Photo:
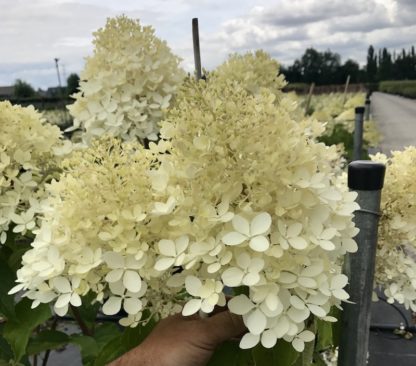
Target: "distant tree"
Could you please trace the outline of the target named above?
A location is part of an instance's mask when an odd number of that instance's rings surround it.
[[[14,96],[18,98],[26,98],[35,96],[36,93],[34,88],[28,83],[19,79],[17,79],[14,84]]]
[[[373,46],[371,44],[368,49],[367,58],[367,63],[366,67],[367,79],[368,82],[374,82],[376,81],[378,69],[377,64],[377,56],[375,55],[375,51]]]
[[[393,65],[391,55],[386,48],[383,48],[382,52],[381,53],[381,58],[379,59],[378,78],[380,81],[387,80],[391,80],[393,77]]]
[[[300,64],[304,82],[309,83],[314,82],[318,84],[323,84],[321,77],[322,77],[322,62],[323,64],[322,54],[313,48],[308,48],[303,55],[300,60]]]
[[[281,73],[285,75],[286,80],[290,83],[297,83],[304,82],[303,80],[302,69],[301,64],[299,60],[295,60],[295,62],[291,65],[286,68],[287,67],[281,67]]]
[[[320,54],[322,62],[320,73],[320,80],[316,82],[319,84],[337,84],[342,83],[346,81],[339,77],[339,73],[341,65],[341,58],[339,54],[328,50]]]
[[[78,90],[80,78],[79,77],[76,73],[72,73],[68,76],[67,81],[67,95],[71,95],[77,92]]]
[[[340,79],[340,83],[345,83],[348,77],[349,74],[350,77],[350,83],[357,83],[362,81],[362,73],[361,73],[359,64],[355,61],[351,59],[349,59],[340,67],[339,72]]]

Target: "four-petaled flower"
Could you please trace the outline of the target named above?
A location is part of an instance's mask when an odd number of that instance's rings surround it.
[[[109,288],[111,292],[110,296],[104,304],[102,308],[103,313],[107,315],[112,315],[117,314],[120,310],[122,305],[123,308],[128,314],[133,315],[137,314],[141,311],[143,307],[143,303],[140,298],[144,295],[147,289],[147,286],[145,282],[141,282],[141,287],[139,291],[135,292],[128,291],[125,287],[123,281],[116,281],[118,282],[109,283]]]
[[[10,216],[13,222],[17,224],[13,229],[13,232],[25,234],[27,230],[31,230],[35,228],[36,224],[35,221],[34,212],[31,208],[25,212],[23,212],[19,215],[12,213]]]
[[[203,284],[200,279],[194,276],[187,276],[185,280],[185,286],[186,290],[191,296],[198,297],[188,301],[183,308],[182,313],[185,317],[194,314],[200,310],[201,310],[205,313],[211,313],[216,305],[224,306],[226,302],[224,293],[222,292],[223,288],[223,284],[219,281],[212,279],[206,279]]]
[[[54,305],[54,312],[60,316],[64,316],[68,311],[69,304],[77,307],[81,306],[82,302],[80,296],[76,291],[80,285],[81,279],[78,277],[72,277],[71,282],[65,277],[60,276],[52,279],[52,285],[55,290],[59,295]]]
[[[158,242],[158,248],[161,255],[155,264],[155,269],[162,272],[172,266],[179,266],[183,264],[186,256],[184,252],[187,248],[189,243],[189,236],[181,236],[174,241],[170,240],[163,239]]]
[[[224,244],[232,246],[238,245],[248,241],[251,249],[260,252],[266,251],[270,245],[269,239],[267,237],[272,221],[270,214],[266,212],[262,212],[254,217],[250,222],[244,217],[239,215],[235,215],[232,220],[232,225],[235,231],[226,233],[222,238]]]
[[[125,288],[129,291],[134,293],[140,291],[142,285],[142,281],[140,276],[137,270],[141,268],[142,263],[135,259],[133,255],[129,255],[123,256],[121,254],[114,252],[107,252],[103,254],[103,258],[107,265],[112,271],[108,272],[105,278],[107,282],[112,283],[119,282],[117,281],[121,280]]]
[[[243,252],[238,256],[236,260],[238,267],[231,267],[227,269],[223,272],[222,277],[223,283],[227,286],[232,287],[236,287],[241,285],[252,286],[256,284],[260,281],[260,276],[259,272],[264,268],[264,260],[261,258],[251,257],[248,252]]]

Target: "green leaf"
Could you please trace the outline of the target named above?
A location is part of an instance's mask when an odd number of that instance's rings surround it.
[[[30,245],[26,243],[22,244],[18,244],[19,246],[18,248],[14,248],[13,252],[10,255],[7,262],[8,262],[9,267],[15,272],[21,267],[22,256],[32,247]]]
[[[278,351],[273,349],[274,348],[269,349],[265,348],[260,344],[259,343],[252,351],[253,358],[256,366],[259,365],[266,365],[275,366],[273,365],[279,366],[280,362],[278,358]]]
[[[35,336],[31,338],[27,347],[27,354],[31,355],[40,353],[50,349],[55,349],[63,346],[69,343],[70,337],[66,334],[62,332],[54,330],[46,330],[41,332]]]
[[[122,333],[120,329],[120,327],[113,323],[103,323],[105,324],[100,324],[96,327],[94,335],[94,339],[95,339],[100,350],[104,347],[107,343],[116,338],[120,338]]]
[[[277,366],[290,366],[294,365],[297,360],[299,359],[300,353],[299,353],[295,350],[291,344],[283,340],[279,340],[276,345],[273,349],[275,357],[275,358],[279,360],[279,365]]]
[[[334,348],[339,346],[341,331],[342,331],[341,320],[341,315],[342,311],[339,309],[335,307],[333,307],[329,315],[334,317],[339,320],[336,322],[331,323],[332,327],[332,336],[333,344]]]
[[[92,302],[96,297],[96,293],[95,295],[91,292],[90,292],[85,296],[83,296],[82,300],[82,304],[80,307],[76,307],[79,314],[87,326],[90,330],[94,331],[95,325],[96,325],[95,321],[97,316],[98,311],[100,307],[100,303],[96,302],[95,304],[92,304]]]
[[[31,301],[25,298],[24,298],[15,306],[16,315],[16,319],[10,320],[7,322],[4,328],[4,337],[8,342],[10,344],[14,354],[14,358],[16,362],[19,362],[25,353],[29,338],[33,330],[39,325],[45,322],[51,316],[51,312],[49,306],[45,304],[41,304],[37,307],[31,310]]]
[[[333,338],[332,323],[324,321],[320,319],[316,319],[317,335],[317,341],[315,349],[318,351],[321,351],[328,348],[333,346],[334,342]]]
[[[0,259],[0,313],[8,319],[12,320],[16,320],[15,303],[14,296],[7,294],[10,290],[15,284],[15,279],[16,277],[14,272],[10,269],[5,261]]]
[[[112,339],[107,343],[105,345],[99,353],[93,365],[98,366],[106,365],[120,356],[124,353],[123,351],[122,336],[115,338]]]
[[[225,365],[236,366],[243,366],[254,365],[250,350],[243,350],[239,348],[238,342],[233,341],[225,342],[216,349],[207,366],[221,366]]]
[[[99,350],[96,340],[92,337],[79,334],[74,334],[76,335],[71,335],[69,341],[79,346],[80,348],[82,360],[84,365],[92,363],[98,354]]]
[[[4,337],[0,337],[0,360],[4,360],[8,361],[13,359],[13,352],[10,346]]]
[[[151,319],[146,326],[138,326],[134,328],[127,328],[123,331],[122,335],[116,338],[112,339],[106,344],[104,346],[98,355],[95,361],[94,365],[99,366],[104,365],[112,361],[133,348],[142,342],[147,336],[155,326],[155,322]]]

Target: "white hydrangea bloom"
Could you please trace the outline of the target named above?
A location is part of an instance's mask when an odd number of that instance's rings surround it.
[[[279,63],[262,50],[258,50],[254,52],[249,52],[243,55],[233,54],[222,64],[213,71],[213,75],[217,79],[237,81],[249,94],[256,95],[260,93],[262,89],[266,89],[278,96],[282,94],[281,89],[287,84],[283,75],[279,73],[280,69]]]
[[[177,88],[184,77],[184,73],[179,67],[180,58],[172,54],[165,42],[156,37],[153,28],[149,26],[141,26],[138,20],[133,20],[123,16],[108,19],[105,27],[94,32],[94,54],[86,59],[86,65],[81,74],[80,90],[73,96],[76,102],[68,107],[74,121],[74,125],[71,130],[81,128],[83,132],[82,138],[85,143],[90,144],[92,138],[108,133],[126,140],[138,139],[142,141],[146,138],[152,140],[157,138],[158,124],[167,108],[172,104],[172,99]]]
[[[260,344],[272,348],[279,338],[287,340],[299,351],[312,337],[305,325],[311,315],[329,321],[334,320],[328,315],[332,306],[339,306],[348,296],[343,289],[348,279],[341,274],[343,255],[356,250],[353,238],[357,231],[352,220],[355,195],[342,185],[332,166],[333,150],[315,141],[311,132],[303,129],[304,122],[294,118],[293,99],[280,92],[278,97],[266,87],[253,94],[239,81],[225,80],[213,73],[208,82],[188,80],[177,97],[177,107],[170,110],[161,125],[161,141],[145,151],[138,142],[123,143],[113,137],[95,141],[89,149],[76,153],[62,165],[66,169],[60,180],[48,186],[49,198],[42,206],[44,214],[43,223],[31,250],[25,253],[17,282],[35,302],[44,301],[54,278],[80,279],[78,287],[60,293],[64,295],[95,293],[106,314],[115,314],[123,308],[129,315],[120,322],[131,327],[146,321],[142,317],[146,310],[163,317],[181,310],[184,315],[212,312],[216,305],[225,305],[224,286],[236,293],[247,293],[233,298],[227,303],[231,312],[242,315],[248,331],[239,344],[244,349]],[[41,267],[33,260],[40,257]]]
[[[402,151],[393,151],[391,158],[379,153],[371,157],[372,160],[386,164],[386,173],[381,204],[382,215],[379,222],[378,245],[376,259],[375,281],[378,286],[382,287],[389,303],[396,302],[402,304],[409,310],[416,311],[416,262],[415,258],[416,248],[416,190],[414,179],[416,172],[416,147],[408,147]]]
[[[14,233],[23,235],[36,229],[38,221],[38,215],[41,210],[41,202],[45,198],[44,185],[59,172],[59,164],[62,155],[70,154],[73,145],[68,141],[64,141],[59,128],[48,124],[43,118],[32,106],[24,107],[13,105],[8,101],[0,102],[0,241],[3,245],[7,239],[7,232],[12,225]]]
[[[312,97],[310,107],[313,112],[312,117],[325,124],[325,130],[321,132],[324,135],[331,135],[337,124],[350,133],[353,133],[355,116],[355,107],[360,106],[364,106],[365,102],[365,93],[360,92],[358,93],[350,93],[346,94],[342,93],[333,93],[329,94],[315,95]],[[363,129],[364,127],[364,139],[370,147],[374,147],[378,146],[381,140],[381,135],[374,120],[371,119],[364,122]]]

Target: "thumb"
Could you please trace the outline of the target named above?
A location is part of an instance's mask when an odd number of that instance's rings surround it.
[[[245,325],[241,316],[234,314],[227,310],[226,310],[204,319],[210,327],[212,338],[213,344],[218,344],[230,339],[242,336],[247,330]]]

